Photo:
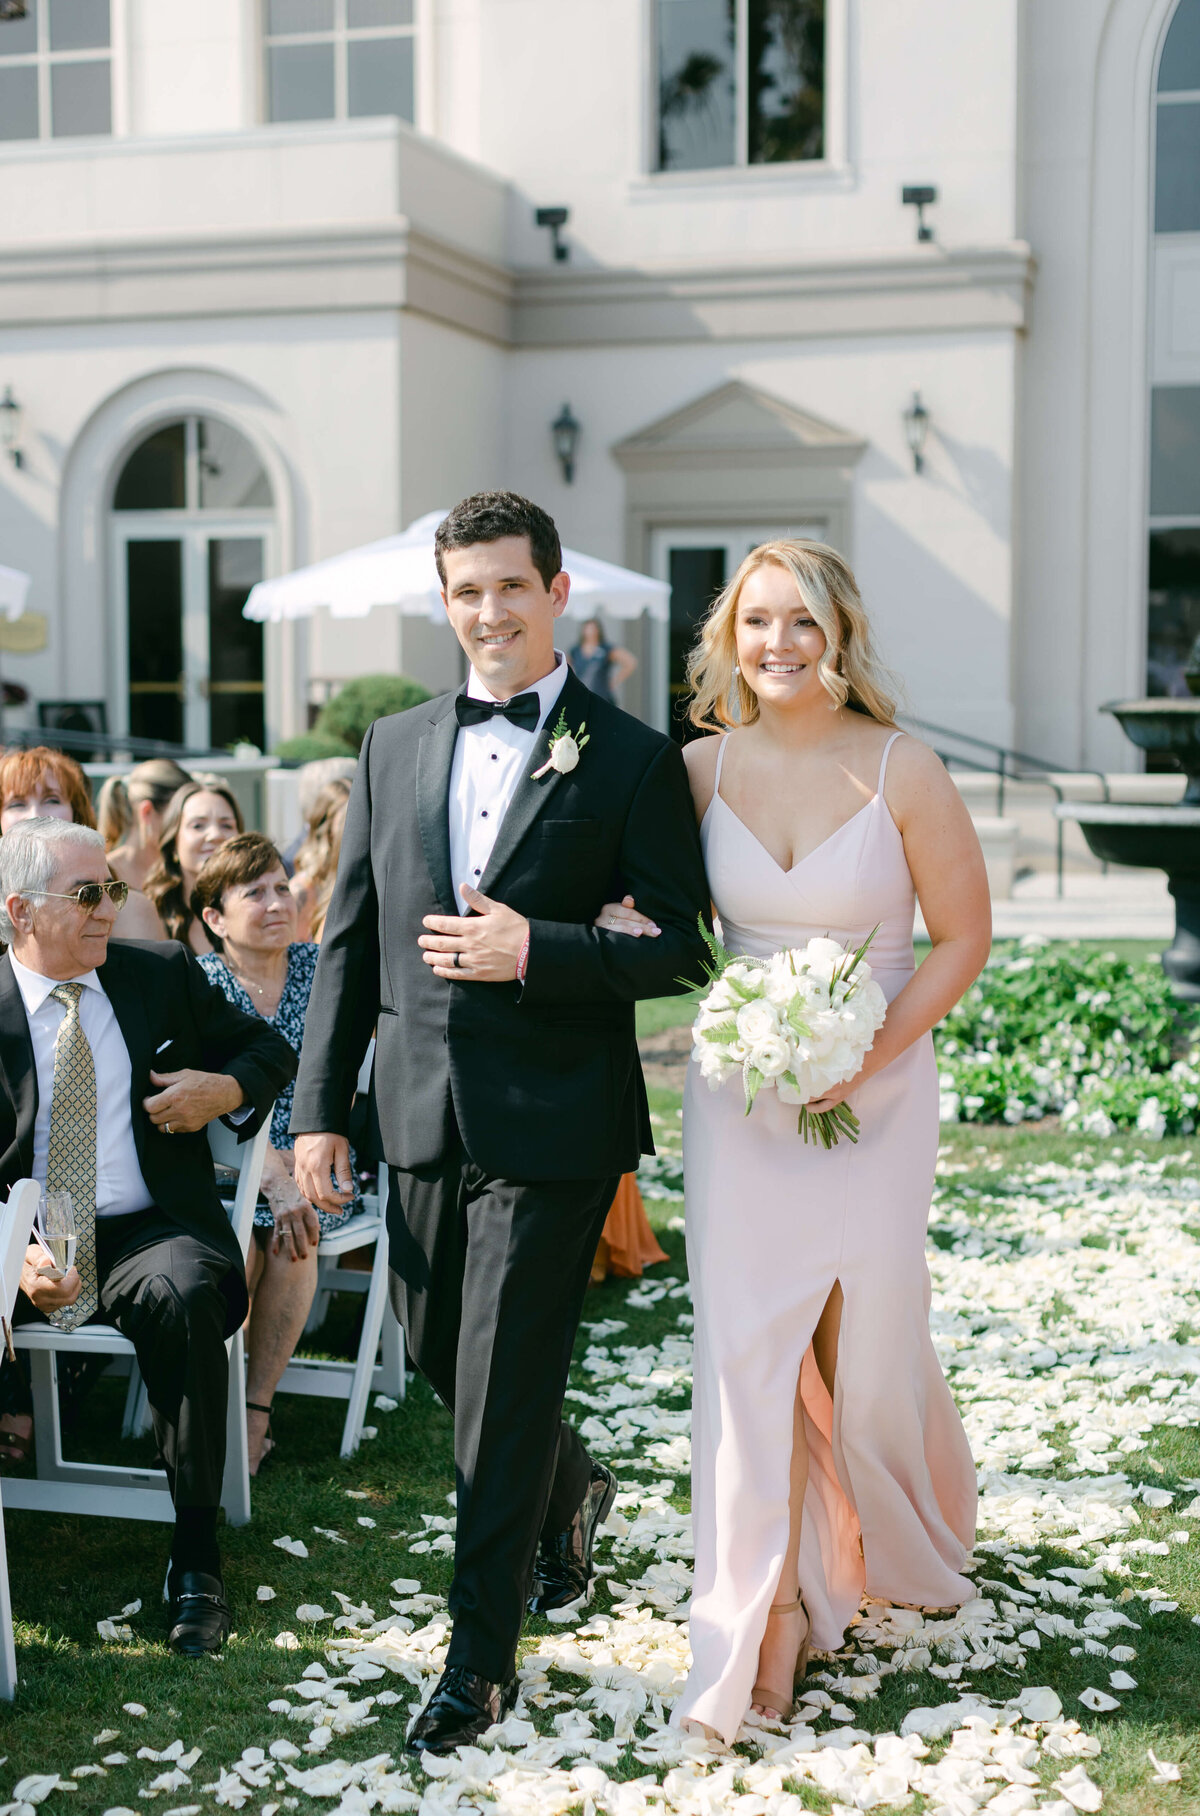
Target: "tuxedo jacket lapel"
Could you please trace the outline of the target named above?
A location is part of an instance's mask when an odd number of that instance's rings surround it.
[[[431,720],[418,747],[416,790],[418,816],[422,845],[431,880],[440,906],[446,914],[456,913],[452,876],[449,833],[449,789],[458,728],[453,695],[443,705],[441,716]]]
[[[37,1081],[35,1060],[23,1000],[6,953],[0,964],[0,1080],[13,1105],[16,1122],[16,1140],[24,1176],[32,1174],[33,1158],[33,1137],[37,1106]]]
[[[561,781],[563,776],[551,769],[535,781],[534,773],[548,761],[550,745],[549,733],[563,714],[571,731],[576,732],[587,717],[589,692],[572,672],[568,676],[558,699],[552,707],[545,726],[540,728],[530,757],[503,820],[491,855],[480,883],[481,893],[488,894]]]
[[[131,1070],[131,1122],[139,1160],[144,1158],[145,1113],[142,1098],[154,1089],[149,1080],[149,1073],[153,1060],[151,1035],[146,1016],[144,996],[125,974],[118,949],[110,946],[108,957],[98,972],[99,980],[111,1004],[129,1055]]]

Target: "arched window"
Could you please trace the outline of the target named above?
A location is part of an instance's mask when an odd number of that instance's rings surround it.
[[[1184,674],[1192,647],[1200,635],[1200,334],[1196,330],[1196,299],[1200,292],[1200,186],[1200,0],[1179,0],[1162,44],[1155,96],[1154,279],[1156,298],[1151,349],[1151,423],[1148,621],[1148,692],[1153,695],[1182,696],[1189,692]]]
[[[242,618],[242,608],[250,588],[268,572],[274,531],[273,495],[267,471],[249,439],[219,418],[191,416],[156,427],[128,454],[114,482],[112,523],[116,554],[118,632],[124,647],[122,695],[114,718],[132,735],[164,739],[196,748],[226,748],[240,741],[263,745],[263,628]]]

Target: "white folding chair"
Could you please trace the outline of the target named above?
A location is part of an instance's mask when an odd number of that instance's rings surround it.
[[[378,1194],[364,1195],[364,1211],[321,1240],[318,1247],[318,1283],[306,1330],[316,1329],[324,1320],[330,1295],[335,1292],[366,1293],[362,1330],[354,1362],[293,1356],[278,1384],[278,1391],[348,1400],[340,1450],[342,1459],[353,1456],[360,1444],[370,1394],[374,1389],[399,1400],[405,1398],[406,1382],[403,1335],[392,1311],[387,1291],[388,1255],[386,1220],[388,1173],[381,1163]],[[371,1272],[340,1268],[340,1256],[366,1246],[375,1247]],[[356,1084],[359,1095],[369,1093],[376,1044],[371,1040]]]
[[[19,1288],[22,1267],[39,1202],[40,1188],[35,1180],[27,1179],[16,1182],[5,1204],[0,1205],[0,1341],[6,1348],[12,1333],[12,1311]],[[2,1499],[10,1499],[7,1481],[0,1490],[0,1646],[0,1698],[11,1702],[15,1693],[17,1675],[2,1507]]]
[[[2,1494],[8,1507],[173,1522],[176,1516],[163,1470],[73,1461],[63,1458],[57,1375],[57,1354],[103,1354],[130,1359],[132,1366],[125,1430],[141,1426],[141,1410],[133,1411],[133,1401],[144,1395],[133,1344],[112,1326],[91,1323],[71,1333],[47,1325],[25,1325],[13,1335],[16,1347],[30,1352],[37,1467],[36,1478],[7,1478]],[[245,1419],[245,1376],[241,1328],[226,1342],[230,1360],[226,1460],[221,1502],[230,1525],[244,1525],[250,1520],[250,1485]],[[215,1160],[238,1170],[238,1184],[230,1219],[245,1258],[268,1143],[270,1115],[268,1111],[256,1136],[244,1145],[220,1121],[209,1124],[208,1135]]]

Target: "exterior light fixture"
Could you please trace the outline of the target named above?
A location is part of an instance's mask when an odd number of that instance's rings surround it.
[[[538,227],[549,229],[552,238],[553,256],[556,262],[564,262],[568,260],[570,253],[569,245],[561,238],[561,232],[569,220],[569,210],[566,206],[538,207],[535,212],[535,222]]]
[[[568,403],[564,403],[558,417],[551,426],[555,450],[566,484],[574,483],[575,457],[582,426],[574,416]]]
[[[933,229],[924,221],[924,208],[938,203],[938,191],[936,186],[929,185],[903,186],[902,191],[902,205],[915,207],[917,211],[917,242],[922,243],[932,242],[934,238]]]
[[[924,449],[932,416],[922,402],[919,390],[914,390],[911,402],[903,414],[906,441],[913,458],[914,472],[919,476],[924,470]]]
[[[0,0],[0,23],[23,19],[27,13],[27,0]]]
[[[0,403],[0,445],[7,454],[15,468],[21,469],[26,465],[21,446],[23,411],[9,384]]]

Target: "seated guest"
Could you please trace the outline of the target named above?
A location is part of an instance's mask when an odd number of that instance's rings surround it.
[[[87,777],[76,761],[62,752],[45,746],[11,750],[0,761],[0,835],[28,818],[53,818],[95,828],[96,822]],[[157,913],[147,898],[127,876],[131,887],[112,936],[116,940],[160,940],[165,936]]]
[[[294,1074],[296,1056],[272,1028],[229,1005],[182,946],[109,943],[126,884],[109,878],[102,838],[96,831],[56,820],[32,820],[0,838],[0,935],[9,945],[0,976],[0,1192],[31,1175],[47,1192],[70,1192],[78,1231],[74,1266],[58,1281],[38,1273],[46,1257],[35,1243],[28,1250],[14,1321],[48,1320],[69,1331],[99,1315],[130,1337],[142,1372],[176,1514],[168,1578],[169,1645],[185,1656],[216,1652],[231,1627],[215,1533],[225,1458],[228,1363],[225,1340],[244,1320],[247,1302],[242,1253],[218,1196],[205,1124],[221,1116],[249,1138]]]
[[[296,908],[280,855],[270,841],[255,832],[229,839],[201,868],[193,894],[193,906],[218,949],[198,961],[208,977],[240,1011],[261,1015],[299,1054],[318,953],[316,944],[296,941]],[[255,1213],[255,1243],[248,1260],[248,1285],[253,1299],[248,1338],[247,1419],[251,1474],[271,1451],[270,1414],[274,1392],[304,1328],[317,1284],[317,1241],[363,1209],[357,1183],[353,1201],[342,1214],[316,1209],[297,1189],[293,1174],[293,1138],[288,1131],[292,1105],[291,1083],[278,1095],[272,1119],[270,1149],[262,1187],[268,1206]]]
[[[164,815],[177,790],[193,779],[173,758],[151,758],[134,766],[125,776],[110,776],[102,785],[97,802],[98,827],[107,846],[110,871],[133,889],[144,890],[149,877],[158,864]]]
[[[312,804],[307,823],[307,834],[296,855],[292,889],[298,905],[300,937],[319,942],[335,882],[345,819],[352,778],[343,777],[332,779],[319,792]]]
[[[205,925],[194,913],[191,905],[196,879],[205,860],[230,838],[245,830],[240,807],[233,793],[215,777],[190,781],[176,791],[165,813],[162,826],[159,859],[146,884],[146,892],[157,911],[168,938],[182,942],[198,955],[214,950]]]

